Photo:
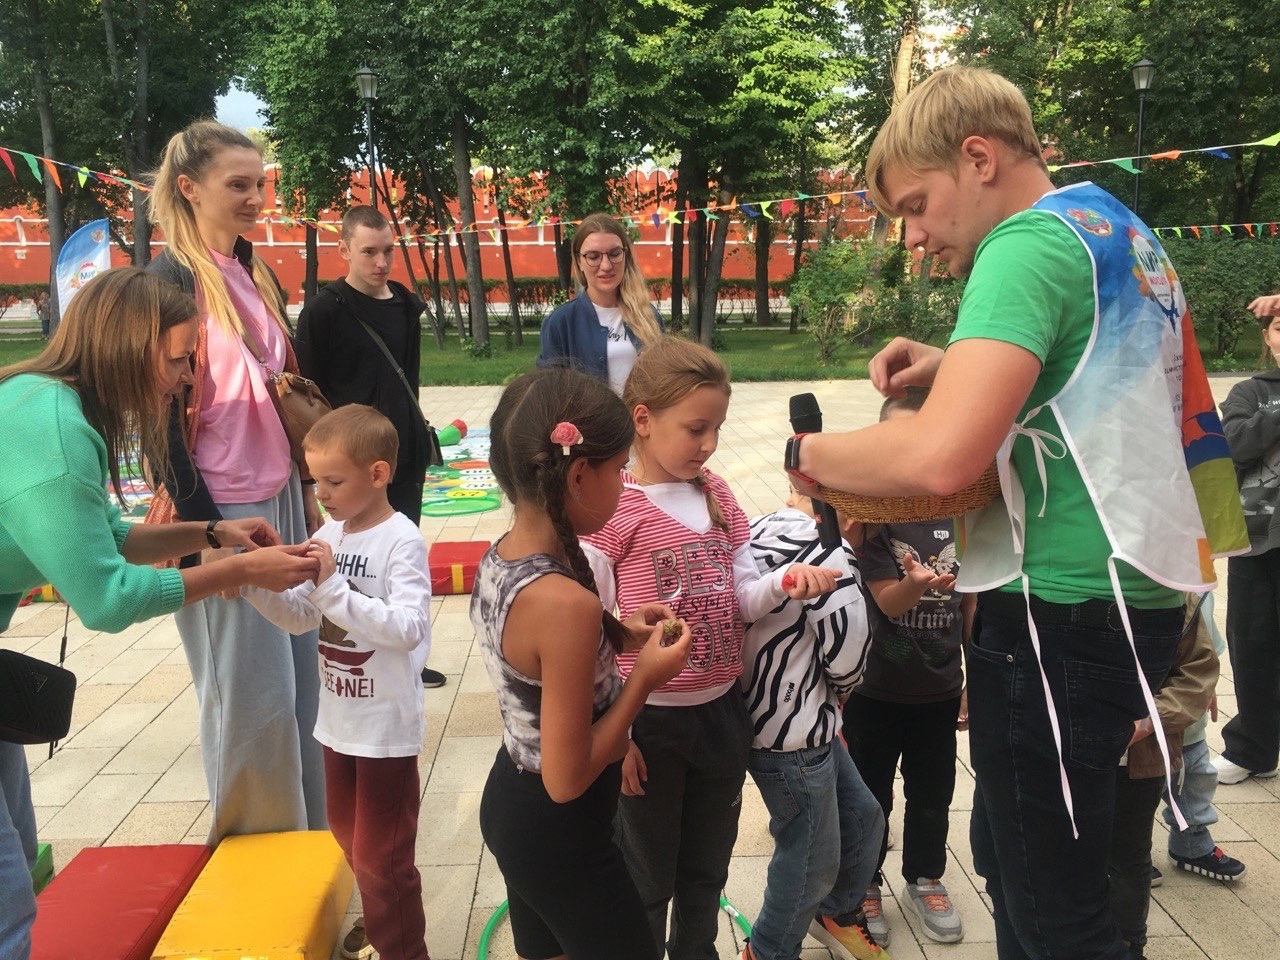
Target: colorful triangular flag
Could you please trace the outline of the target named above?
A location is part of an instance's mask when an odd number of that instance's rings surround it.
[[[0,149],[0,158],[6,166],[14,180],[17,180],[15,168],[11,157],[7,151],[1,148]]]

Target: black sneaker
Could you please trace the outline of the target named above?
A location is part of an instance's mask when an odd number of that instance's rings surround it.
[[[353,926],[344,939],[341,948],[341,956],[347,960],[364,960],[374,954],[375,950],[368,940],[365,930],[363,915],[355,921]]]
[[[1161,871],[1153,863],[1151,876],[1150,887],[1154,889],[1162,885],[1164,880],[1164,877]]]
[[[1171,860],[1184,870],[1217,880],[1227,882],[1238,880],[1246,873],[1246,866],[1240,861],[1224,853],[1219,847],[1215,846],[1211,853],[1195,858],[1185,858],[1171,855]]]
[[[424,688],[438,688],[444,686],[447,681],[446,676],[442,673],[428,667],[423,667],[421,674],[421,678]]]

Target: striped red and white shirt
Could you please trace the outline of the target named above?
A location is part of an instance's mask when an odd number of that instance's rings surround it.
[[[651,694],[648,703],[663,706],[695,705],[715,699],[730,689],[741,674],[744,625],[783,601],[782,569],[762,577],[751,555],[749,522],[723,478],[705,470],[706,492],[688,482],[642,485],[624,471],[624,488],[615,514],[603,530],[583,539],[605,607],[625,618],[646,602],[664,602],[691,626],[693,643],[688,665],[677,677]],[[716,499],[728,530],[712,524],[706,500],[707,491]],[[636,657],[632,653],[618,656],[620,672],[627,677]]]

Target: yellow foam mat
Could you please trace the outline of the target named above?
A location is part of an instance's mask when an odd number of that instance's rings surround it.
[[[174,915],[151,957],[155,960],[329,960],[352,892],[354,879],[337,843],[327,831],[308,831],[230,837],[222,841]]]

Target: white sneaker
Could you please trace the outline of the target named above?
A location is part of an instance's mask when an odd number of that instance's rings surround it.
[[[884,947],[890,946],[890,931],[887,919],[882,913],[882,897],[881,890],[878,885],[872,884],[867,888],[862,906],[866,921],[867,928],[879,946]]]
[[[1275,768],[1265,771],[1253,771],[1232,762],[1223,755],[1219,755],[1210,762],[1217,772],[1218,783],[1226,785],[1238,784],[1251,777],[1262,779],[1267,779],[1276,777],[1279,771]]]
[[[934,941],[948,943],[960,941],[963,937],[963,926],[945,887],[940,881],[921,877],[915,884],[908,883],[905,887],[905,905],[917,916],[926,935]]]

